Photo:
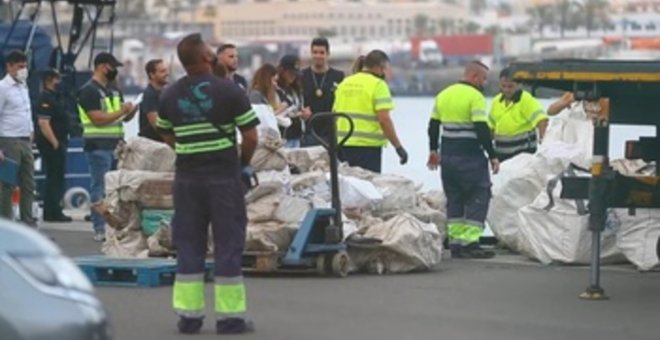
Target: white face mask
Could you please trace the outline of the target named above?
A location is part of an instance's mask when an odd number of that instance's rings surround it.
[[[27,68],[23,68],[18,70],[16,76],[16,80],[22,83],[24,83],[27,81],[28,77],[28,72]]]

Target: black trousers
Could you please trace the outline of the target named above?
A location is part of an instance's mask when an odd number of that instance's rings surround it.
[[[340,149],[339,154],[339,160],[346,162],[352,167],[359,167],[377,173],[381,173],[382,153],[382,147],[359,147],[345,146]]]
[[[46,176],[44,191],[44,219],[55,218],[59,217],[63,214],[62,211],[61,201],[64,196],[67,141],[60,141],[59,149],[55,150],[50,143],[44,142],[38,143],[38,148],[42,158],[42,163],[44,167]]]

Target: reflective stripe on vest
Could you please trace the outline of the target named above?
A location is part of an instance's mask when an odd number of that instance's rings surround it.
[[[83,128],[83,138],[87,139],[102,138],[124,138],[123,125],[121,120],[115,122],[107,125],[99,126],[93,124],[86,111],[79,105],[78,107],[79,118]],[[118,96],[112,98],[107,96],[100,90],[98,91],[102,94],[103,102],[102,112],[110,113],[121,111],[121,98]]]
[[[233,124],[215,125],[208,122],[185,125],[174,126],[173,130],[176,137],[175,150],[176,154],[186,155],[226,150],[232,148],[235,144],[235,139],[234,135],[235,125]],[[223,134],[219,133],[217,126],[225,133]]]
[[[477,134],[473,123],[446,123],[442,125],[442,137],[449,139],[478,139]]]
[[[536,130],[526,132],[512,136],[507,136],[495,135],[495,151],[503,155],[509,155],[524,151],[538,147],[537,146],[537,139]]]

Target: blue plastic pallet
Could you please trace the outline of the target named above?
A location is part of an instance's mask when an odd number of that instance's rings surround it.
[[[146,287],[155,287],[172,285],[174,281],[176,270],[176,259],[147,258],[149,259],[125,258],[116,258],[100,255],[91,256],[77,257],[74,260],[94,286]],[[213,281],[213,261],[207,260],[205,264],[206,278],[207,281]]]

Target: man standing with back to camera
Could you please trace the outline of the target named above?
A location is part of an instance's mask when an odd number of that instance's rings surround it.
[[[331,112],[335,97],[335,90],[342,81],[344,77],[344,73],[329,66],[330,46],[328,40],[324,38],[314,38],[311,43],[311,65],[303,70],[302,80],[304,103],[310,107],[312,115],[323,112]],[[333,125],[332,119],[328,117],[320,119],[323,120],[314,126],[316,132],[327,141],[329,140],[330,130]],[[311,134],[311,127],[308,127],[301,141],[301,146],[313,146],[320,144]]]
[[[447,217],[449,242],[452,258],[491,258],[495,256],[494,252],[483,249],[478,244],[483,231],[491,197],[491,184],[489,172],[489,161],[493,169],[493,175],[499,172],[499,161],[494,150],[486,110],[486,100],[482,92],[487,81],[488,67],[479,61],[473,61],[466,66],[463,80],[444,89],[437,96],[428,129],[430,144],[430,152],[428,162],[429,169],[436,170],[441,164],[441,180],[447,199]],[[441,146],[439,144],[440,125],[443,125]]]
[[[204,290],[205,262],[209,223],[212,227],[214,240],[214,260],[216,333],[221,334],[234,334],[254,331],[253,323],[247,318],[246,290],[242,275],[242,259],[247,221],[243,182],[240,176],[251,177],[254,173],[250,161],[257,144],[257,126],[259,122],[245,93],[229,79],[217,77],[212,72],[217,61],[216,56],[200,34],[192,34],[185,37],[177,46],[177,54],[188,75],[164,90],[160,98],[157,125],[166,142],[174,148],[177,155],[174,188],[173,242],[177,249],[177,270],[173,290],[173,308],[179,316],[178,329],[180,333],[191,334],[200,332],[204,316]],[[236,127],[241,131],[242,141],[239,159],[235,131]]]

